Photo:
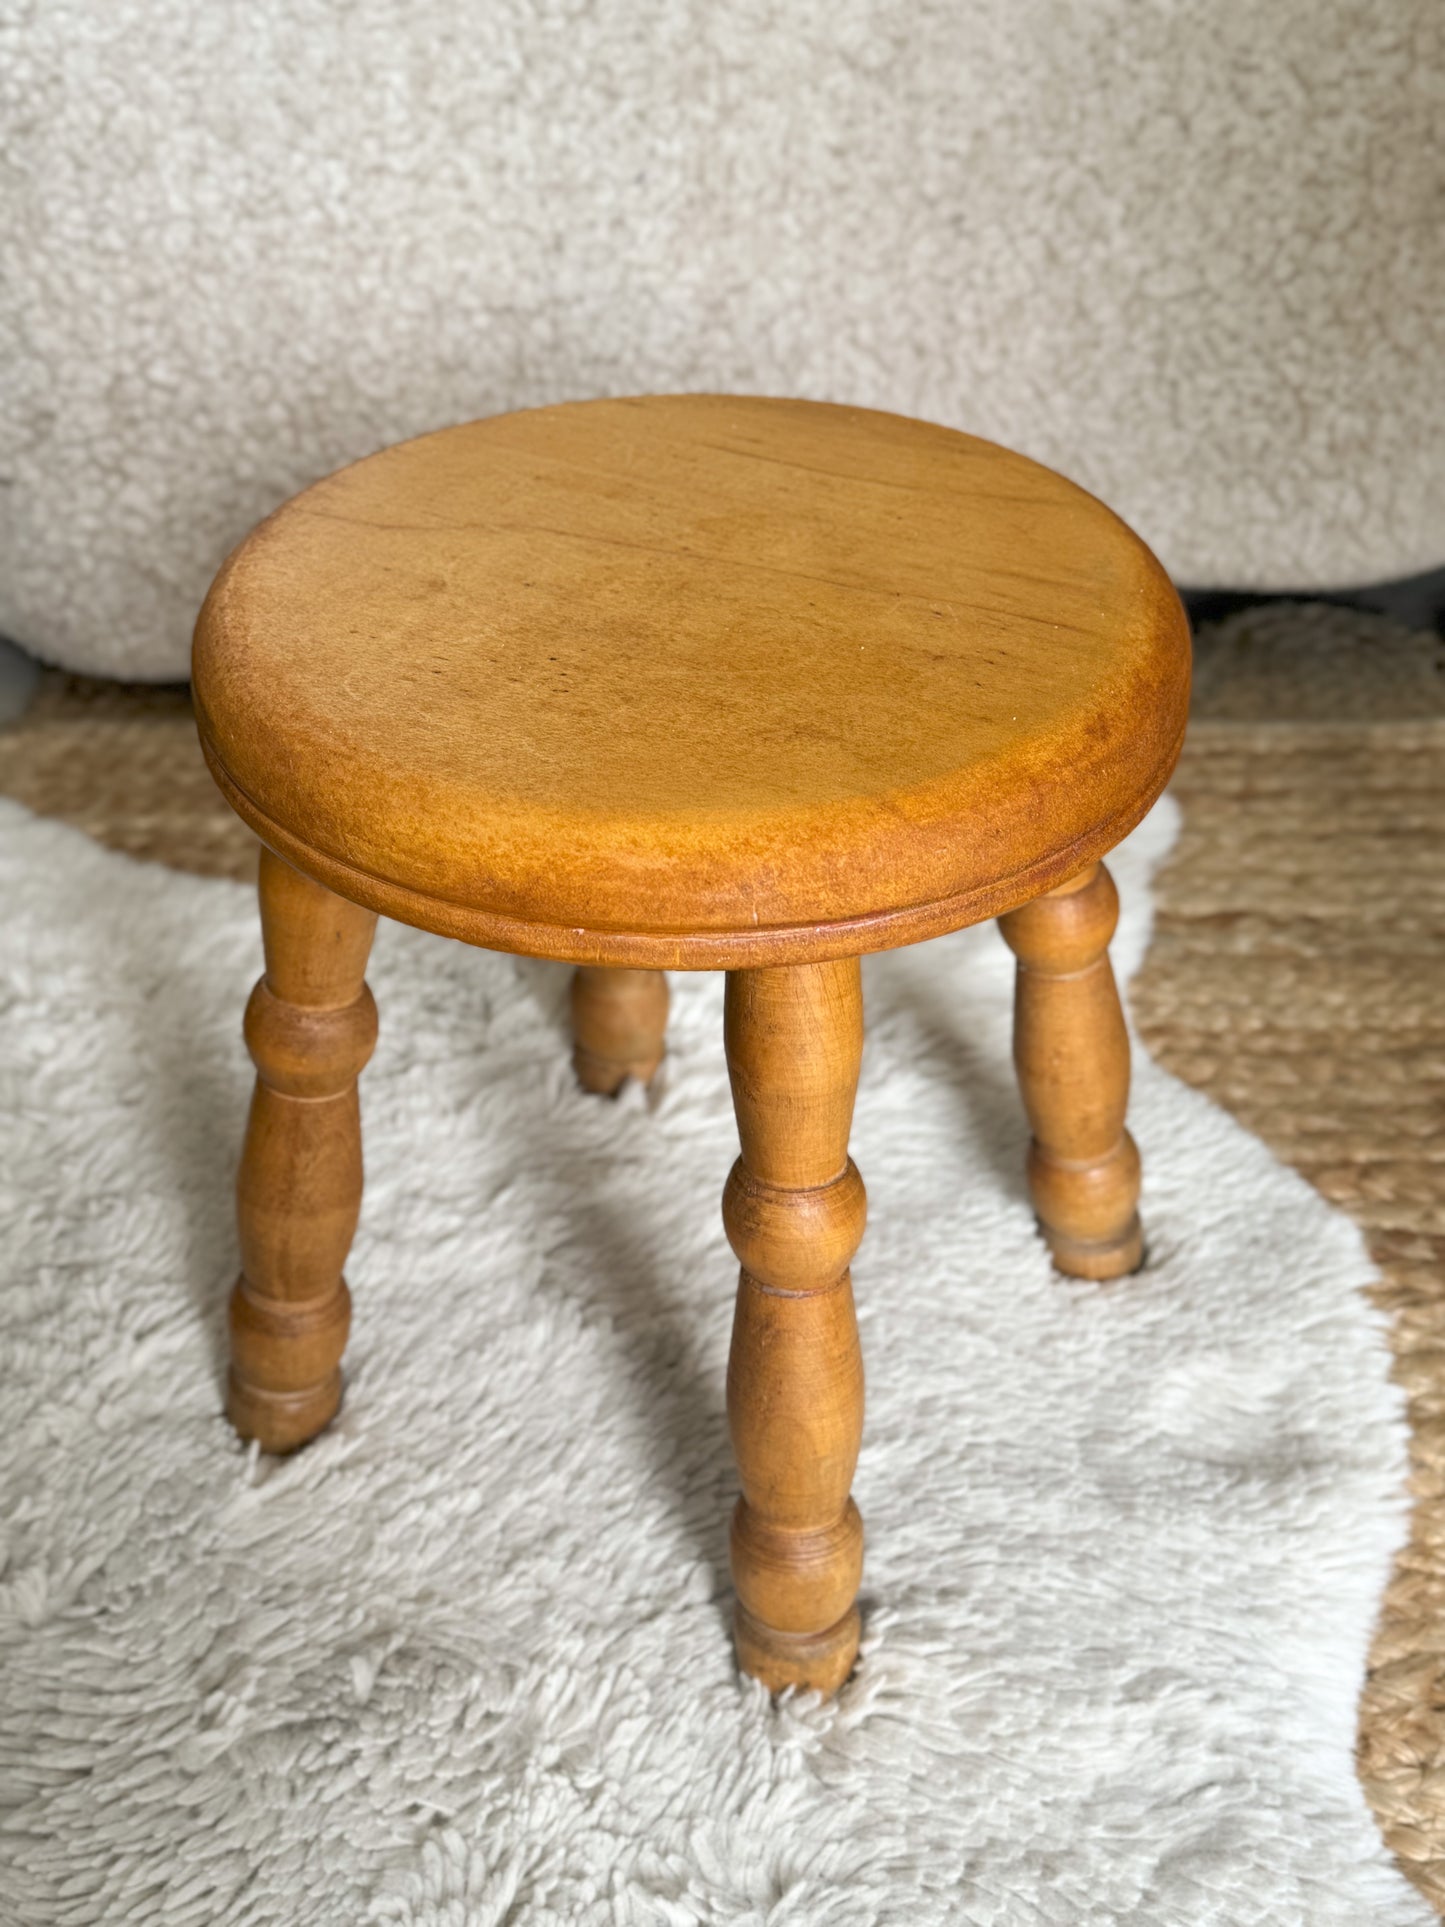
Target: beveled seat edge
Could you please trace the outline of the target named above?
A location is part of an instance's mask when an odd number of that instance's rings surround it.
[[[338,895],[397,921],[487,949],[583,965],[680,970],[728,970],[835,960],[913,944],[999,916],[1061,884],[1107,854],[1135,828],[1162,794],[1182,750],[1184,728],[1146,783],[1120,811],[1023,868],[962,893],[855,918],[784,925],[760,925],[731,930],[621,929],[566,925],[527,920],[425,892],[361,868],[310,843],[271,817],[230,775],[197,708],[200,742],[210,771],[229,804],[269,849]]]

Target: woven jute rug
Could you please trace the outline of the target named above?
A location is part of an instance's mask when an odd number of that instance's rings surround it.
[[[1437,637],[1410,633],[1381,618],[1321,605],[1275,605],[1240,615],[1199,637],[1193,722],[1173,790],[1183,809],[1182,836],[1160,879],[1154,941],[1132,992],[1134,1016],[1156,1059],[1221,1103],[1359,1223],[1385,1279],[1376,1296],[1390,1314],[1398,1378],[1410,1397],[1413,1529],[1384,1600],[1360,1717],[1359,1772],[1386,1837],[1410,1876],[1445,1914],[1445,991],[1445,648]]]
[[[1355,613],[1307,606],[1250,612],[1201,637],[1196,720],[1174,790],[1183,807],[1183,834],[1157,882],[1154,941],[1131,991],[1135,1018],[1155,1059],[1216,1099],[1362,1225],[1386,1280],[1377,1295],[1390,1316],[1399,1377],[1410,1397],[1415,1468],[1413,1533],[1386,1594],[1360,1719],[1360,1779],[1403,1868],[1438,1906],[1445,1909],[1445,1452],[1445,1201],[1438,1125],[1445,1086],[1445,1019],[1434,980],[1445,930],[1445,683],[1438,644]],[[197,753],[185,694],[88,684],[52,675],[24,724],[0,736],[0,792],[83,829],[103,844],[202,875],[249,878],[255,849],[213,791]]]

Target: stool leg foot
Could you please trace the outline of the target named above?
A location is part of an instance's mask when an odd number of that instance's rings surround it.
[[[236,1189],[243,1272],[230,1300],[231,1360],[227,1413],[238,1434],[276,1453],[292,1450],[319,1432],[336,1413],[341,1399],[340,1362],[349,1327],[350,1300],[341,1271],[354,1234],[363,1187],[357,1079],[375,1044],[377,1013],[364,977],[376,916],[331,893],[266,850],[262,853],[259,890],[266,966],[247,1007],[244,1034],[258,1071]]]
[[[580,1085],[591,1093],[614,1096],[629,1076],[646,1086],[651,1081],[664,1055],[669,998],[666,974],[657,970],[583,966],[574,971],[571,993],[575,1069]]]
[[[726,1231],[741,1268],[728,1373],[728,1415],[742,1491],[732,1524],[731,1559],[737,1597],[736,1642],[740,1666],[776,1692],[790,1686],[832,1692],[845,1681],[857,1656],[863,1527],[850,1490],[863,1430],[863,1368],[848,1267],[865,1228],[866,1197],[847,1145],[863,1036],[860,966],[853,960],[730,972],[726,992],[726,1047],[742,1152],[726,1184],[723,1209]]]
[[[1032,1137],[1027,1171],[1035,1209],[1059,1271],[1095,1281],[1113,1279],[1137,1269],[1143,1257],[1142,1235],[1137,1210],[1140,1180],[1139,1155],[1125,1124],[1130,1069],[1128,1036],[1107,950],[1119,915],[1116,889],[1104,865],[1094,864],[1060,889],[1048,893],[999,919],[1002,933],[1018,959],[1013,1052]]]

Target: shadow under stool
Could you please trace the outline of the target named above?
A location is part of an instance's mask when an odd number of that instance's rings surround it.
[[[1018,961],[1014,1055],[1032,1134],[1028,1178],[1041,1227],[1061,1271],[1113,1279],[1140,1262],[1139,1159],[1125,1127],[1129,1046],[1107,952],[1118,906],[1101,858],[1140,820],[1168,780],[1186,725],[1190,644],[1180,604],[1155,558],[1107,508],[1051,471],[969,435],[881,413],[814,403],[688,395],[579,403],[477,421],[393,447],[315,484],[274,513],[226,561],[195,632],[194,687],[201,739],[216,782],[265,846],[259,884],[266,967],[245,1014],[257,1078],[237,1187],[243,1272],[232,1299],[229,1416],[241,1435],[283,1452],[314,1436],[338,1410],[350,1302],[342,1274],[363,1190],[357,1081],[376,1040],[376,1012],[364,975],[377,914],[498,950],[573,962],[577,1074],[596,1092],[653,1074],[664,1047],[667,969],[726,971],[725,1038],[741,1151],[723,1194],[725,1228],[741,1264],[726,1398],[742,1493],[731,1529],[739,1663],[771,1687],[837,1688],[856,1658],[863,1529],[850,1489],[863,1427],[863,1370],[848,1268],[865,1229],[865,1187],[847,1152],[863,1035],[859,956],[997,917]]]

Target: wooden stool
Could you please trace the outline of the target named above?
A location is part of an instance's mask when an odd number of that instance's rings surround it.
[[[487,947],[575,962],[577,1070],[589,1090],[652,1074],[663,1051],[667,968],[727,971],[725,1039],[741,1146],[722,1204],[740,1270],[727,1402],[742,1491],[731,1534],[740,1664],[771,1686],[837,1687],[855,1661],[863,1530],[849,1491],[861,1438],[863,1373],[848,1269],[864,1229],[865,1192],[847,1149],[863,1034],[859,957],[997,916],[1018,960],[1016,1060],[1033,1139],[1028,1171],[1039,1219],[1060,1270],[1107,1280],[1139,1264],[1138,1156],[1125,1128],[1128,1042],[1107,955],[1117,899],[1099,858],[1141,819],[1173,769],[1185,724],[1190,646],[1180,605],[1155,559],[1107,509],[1059,476],[999,447],[927,424],[840,406],[706,396],[594,402],[519,413],[440,432],[379,453],[309,488],[259,527],[221,569],[198,623],[193,674],[201,739],[217,782],[266,847],[259,881],[266,964],[245,1016],[258,1076],[238,1182],[243,1274],[233,1297],[229,1415],[240,1434],[282,1452],[313,1436],[337,1411],[350,1304],[342,1275],[363,1187],[356,1081],[377,1035],[364,969],[377,913]]]

